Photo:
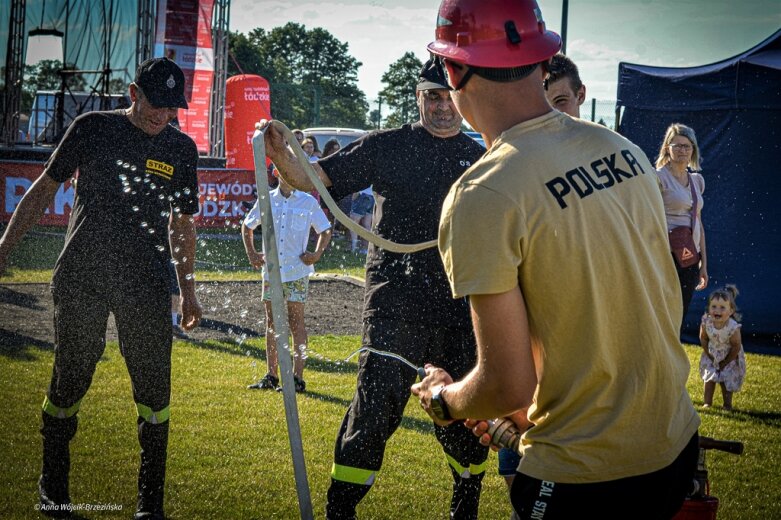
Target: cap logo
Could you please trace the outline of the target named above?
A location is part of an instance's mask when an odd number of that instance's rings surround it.
[[[437,27],[448,26],[449,26],[454,24],[449,20],[445,18],[440,15],[438,15],[437,22]]]
[[[166,81],[166,85],[169,89],[173,89],[175,87],[176,83],[172,74],[171,74],[167,80]]]

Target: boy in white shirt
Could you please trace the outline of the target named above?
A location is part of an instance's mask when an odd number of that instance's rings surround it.
[[[315,198],[308,194],[294,189],[283,180],[274,169],[274,174],[279,180],[279,185],[270,192],[272,215],[276,236],[284,298],[287,302],[289,325],[295,347],[294,362],[295,392],[304,392],[306,387],[303,377],[306,347],[308,338],[304,318],[304,306],[308,292],[309,276],[314,273],[313,265],[320,259],[331,239],[331,225]],[[264,254],[256,250],[254,244],[254,230],[260,223],[260,210],[257,202],[247,214],[242,224],[242,238],[250,264],[257,269],[263,267],[263,299],[267,318],[266,335],[268,373],[259,381],[247,387],[250,389],[279,389],[279,379],[277,375],[278,360],[270,297],[270,287]],[[310,229],[314,229],[318,236],[315,252],[307,251]]]

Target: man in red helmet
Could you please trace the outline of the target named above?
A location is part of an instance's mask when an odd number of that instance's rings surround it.
[[[452,186],[441,215],[439,245],[454,297],[469,296],[478,346],[478,361],[475,369],[457,383],[442,369],[427,365],[427,377],[412,390],[438,425],[462,418],[485,443],[488,439],[486,418],[510,416],[524,432],[520,449],[524,454],[510,494],[515,511],[523,519],[616,518],[670,518],[678,511],[691,482],[697,458],[697,416],[685,387],[690,365],[677,337],[682,314],[675,270],[669,254],[663,206],[651,163],[637,146],[602,126],[572,118],[550,108],[543,86],[550,58],[560,49],[559,36],[547,30],[535,0],[445,0],[440,7],[435,40],[428,46],[446,68],[455,103],[466,120],[484,136],[489,151]]]

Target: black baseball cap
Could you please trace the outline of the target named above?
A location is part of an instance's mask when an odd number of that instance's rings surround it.
[[[416,87],[416,91],[438,89],[444,89],[451,90],[448,84],[440,61],[432,57],[424,64],[419,76],[419,81]]]
[[[184,95],[185,79],[181,68],[173,61],[165,57],[147,59],[138,66],[134,82],[142,91],[145,96],[153,106],[160,108],[188,108],[188,104]]]

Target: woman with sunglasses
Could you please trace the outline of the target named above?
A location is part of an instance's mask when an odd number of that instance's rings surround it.
[[[656,161],[657,174],[660,181],[665,209],[668,231],[681,226],[690,227],[695,246],[700,257],[700,261],[684,268],[676,261],[676,268],[681,286],[683,306],[683,315],[685,319],[694,291],[706,289],[708,282],[706,245],[704,227],[701,216],[705,183],[703,177],[699,173],[701,157],[694,129],[675,122],[668,127]],[[693,193],[696,197],[695,215],[692,219]]]

